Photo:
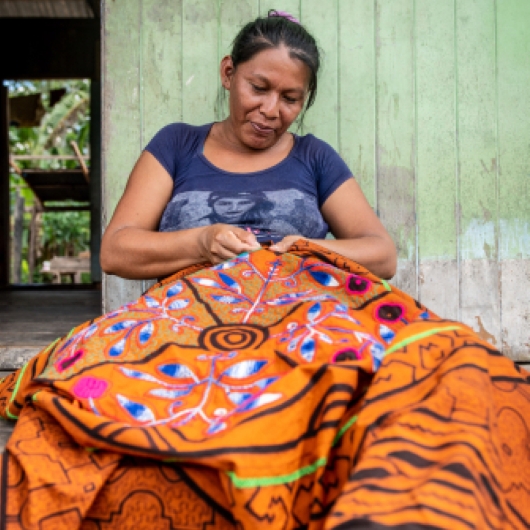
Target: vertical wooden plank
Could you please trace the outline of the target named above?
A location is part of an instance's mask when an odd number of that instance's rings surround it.
[[[530,118],[530,99],[528,92],[530,85],[530,24],[530,3],[518,0],[497,0],[497,72],[499,160],[499,253],[501,261],[503,351],[517,361],[530,359],[530,285],[530,209],[528,205],[530,194]]]
[[[426,2],[416,1],[416,40],[417,156],[418,244],[420,263],[420,300],[442,317],[459,319],[459,292],[457,250],[457,186],[455,138],[456,131],[455,114],[455,65],[454,32],[455,26],[453,2]]]
[[[244,25],[253,20],[259,15],[259,0],[241,0],[237,2],[230,0],[220,0],[219,11],[219,35],[218,66],[216,72],[219,70],[219,64],[222,58],[231,53],[233,41],[240,30]],[[226,92],[218,83],[218,96],[216,100],[216,111],[217,119],[222,120],[228,115],[228,100]]]
[[[499,348],[501,343],[499,275],[497,244],[498,227],[497,196],[496,92],[495,39],[495,14],[494,3],[490,0],[468,0],[456,3],[456,47],[457,67],[459,180],[460,188],[460,256],[461,318],[484,338]]]
[[[140,41],[141,0],[130,0],[126,2],[116,2],[109,0],[104,0],[102,5],[103,29],[103,112],[102,179],[103,189],[102,212],[102,226],[106,226],[123,191],[129,174],[142,149],[140,130],[141,119],[140,106]],[[105,275],[103,282],[103,303],[104,311],[109,311],[140,296],[143,282],[125,280],[112,276]]]
[[[375,169],[375,48],[374,29],[375,3],[362,0],[351,0],[339,3],[339,151],[355,176],[370,204],[374,207],[376,202]]]
[[[9,175],[9,147],[8,124],[8,89],[3,84],[3,80],[0,78],[0,287],[9,285],[10,240],[9,218],[10,206]]]
[[[215,106],[220,84],[219,79],[218,50],[218,0],[183,0],[182,59],[182,113],[184,122],[195,124],[202,124],[213,121],[216,119]]]
[[[143,148],[161,127],[173,122],[182,121],[182,0],[142,0],[142,17],[140,47],[140,101],[141,121],[140,140]],[[155,280],[143,280],[142,285],[142,292],[153,284]]]
[[[160,128],[172,122],[182,121],[182,25],[182,0],[142,0],[141,53],[141,142],[144,147]]]
[[[338,150],[338,124],[339,120],[338,93],[338,0],[329,0],[325,2],[318,0],[303,0],[301,10],[301,21],[315,38],[322,52],[322,64],[318,80],[318,96],[313,106],[308,112],[305,118],[303,128],[303,133],[311,133],[330,144],[334,148]]]
[[[415,180],[414,73],[414,0],[377,0],[375,17],[376,61],[376,150],[377,184],[376,207],[380,217],[398,247],[398,272],[393,282],[412,296],[417,297],[416,246]]]

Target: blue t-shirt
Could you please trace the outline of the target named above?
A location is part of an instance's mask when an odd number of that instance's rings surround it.
[[[171,199],[164,211],[159,226],[159,231],[173,231],[218,223],[230,224],[254,232],[259,242],[278,241],[288,235],[296,234],[309,238],[324,238],[328,231],[328,226],[321,215],[320,208],[326,200],[343,182],[352,177],[352,173],[337,153],[326,143],[311,135],[301,136],[294,135],[294,145],[288,156],[273,167],[250,173],[232,173],[218,168],[208,161],[203,153],[204,142],[213,124],[194,126],[182,123],[175,123],[162,128],[145,148],[161,163],[173,179],[174,185]]]

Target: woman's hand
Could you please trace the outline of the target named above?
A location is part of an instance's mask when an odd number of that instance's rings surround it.
[[[277,252],[283,253],[287,251],[292,245],[295,241],[302,239],[307,239],[300,235],[288,235],[290,236],[285,236],[282,240],[269,247],[270,250]]]
[[[217,264],[232,258],[246,251],[252,251],[261,247],[253,233],[240,228],[225,224],[216,224],[205,227],[199,235],[198,241],[201,254],[204,259],[214,264]]]

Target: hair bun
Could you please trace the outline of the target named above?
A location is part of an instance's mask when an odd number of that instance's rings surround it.
[[[267,13],[269,18],[274,17],[284,18],[296,24],[300,25],[300,21],[297,19],[292,15],[287,12],[278,10],[271,10]]]

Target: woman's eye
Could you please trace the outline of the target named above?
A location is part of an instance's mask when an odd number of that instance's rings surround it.
[[[263,92],[267,89],[264,87],[263,87],[252,84],[253,89],[257,92]]]
[[[297,101],[297,99],[296,98],[288,97],[289,96],[284,96],[284,99],[289,103],[296,103]]]

